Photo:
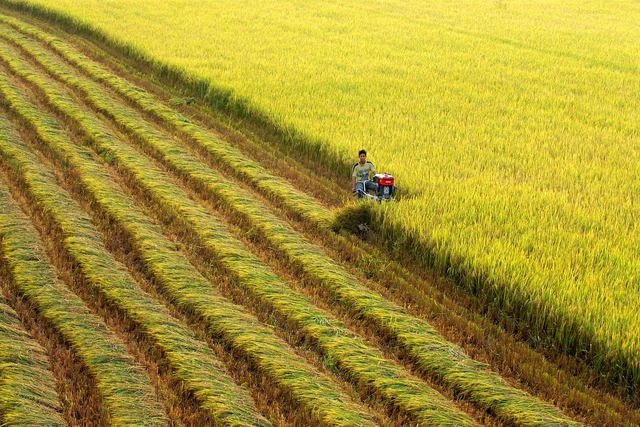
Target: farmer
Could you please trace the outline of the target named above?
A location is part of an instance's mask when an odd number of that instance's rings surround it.
[[[359,162],[355,164],[352,169],[352,192],[359,190],[363,191],[358,193],[358,199],[362,198],[365,191],[376,190],[376,185],[369,178],[376,173],[374,165],[369,161],[366,160],[367,153],[364,149],[359,151]]]

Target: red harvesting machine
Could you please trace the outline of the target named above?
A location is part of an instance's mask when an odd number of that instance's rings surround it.
[[[388,200],[394,197],[396,188],[394,184],[394,178],[392,175],[385,173],[375,175],[373,180],[377,185],[376,195],[379,200]]]

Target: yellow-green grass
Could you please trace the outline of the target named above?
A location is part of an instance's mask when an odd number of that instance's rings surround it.
[[[182,381],[185,389],[192,393],[205,411],[221,425],[270,425],[256,410],[247,390],[235,384],[227,374],[224,366],[219,362],[210,348],[195,338],[193,332],[169,314],[168,309],[143,292],[127,272],[105,248],[100,235],[92,224],[90,219],[77,205],[62,188],[58,187],[52,171],[38,161],[26,150],[14,145],[3,156],[29,198],[39,209],[45,220],[59,229],[65,251],[81,268],[81,272],[89,284],[118,310],[142,328],[141,332],[150,337],[158,348],[165,356],[176,377]],[[0,75],[0,92],[14,111],[33,127],[44,140],[51,144],[64,143],[65,138],[56,122],[40,111],[26,99],[26,95],[4,76]],[[85,162],[91,162],[91,155],[87,150],[79,152]]]
[[[214,218],[208,215],[204,209],[190,200],[184,192],[143,158],[136,160],[135,153],[114,139],[106,143],[103,136],[97,144],[102,149],[109,146],[110,158],[132,172],[159,204],[165,205],[172,221],[185,222],[189,231],[197,234],[199,239],[209,248],[209,253],[222,261],[223,265],[245,286],[258,296],[264,303],[274,306],[276,311],[288,321],[303,328],[306,334],[314,338],[332,362],[343,367],[356,382],[371,387],[403,411],[419,420],[422,425],[469,425],[473,422],[461,414],[456,414],[442,398],[389,362],[378,352],[372,349],[344,328],[342,324],[323,313],[288,288],[286,284],[249,252]],[[99,86],[78,76],[35,46],[22,39],[21,45],[27,47],[50,72],[58,76],[67,83],[80,88],[86,96],[102,110],[113,116],[119,123],[157,138],[167,138],[157,134],[131,111],[105,96]],[[143,220],[138,219],[126,208],[105,204],[104,209],[120,222],[123,229],[132,229],[132,223],[145,224]],[[75,169],[90,192],[94,193],[97,200],[116,199],[97,193],[105,191],[95,188],[97,172],[78,163]],[[131,235],[142,236],[154,233],[144,229],[131,231]],[[84,128],[89,135],[104,135],[105,132]],[[195,273],[189,272],[192,281]],[[139,242],[140,247],[147,246]]]
[[[452,385],[483,406],[489,408],[505,419],[509,419],[523,425],[566,425],[575,424],[563,417],[557,410],[517,390],[508,387],[497,375],[484,371],[483,366],[475,363],[462,354],[460,350],[441,339],[426,322],[411,318],[399,308],[377,296],[362,290],[360,285],[345,272],[341,270],[317,248],[313,247],[283,222],[261,207],[252,196],[231,182],[221,184],[218,175],[204,167],[198,160],[172,141],[157,135],[143,123],[138,122],[127,125],[127,115],[116,114],[119,123],[127,127],[154,150],[171,167],[203,187],[209,189],[215,197],[221,197],[236,211],[260,228],[274,245],[278,247],[296,263],[300,263],[308,274],[334,290],[334,294],[346,305],[353,307],[363,315],[369,316],[384,329],[403,341],[425,370],[436,372]],[[54,104],[58,95],[40,82],[41,87]],[[62,106],[70,118],[81,116],[82,112]],[[105,135],[101,129],[92,130],[85,124],[85,132],[90,135]],[[20,68],[18,59],[5,57],[16,70]],[[28,79],[35,82],[40,79],[25,71]],[[142,169],[133,168],[132,174],[143,175]],[[98,94],[93,94],[90,98],[100,98]],[[112,159],[115,153],[106,153]],[[451,357],[457,362],[451,364]]]
[[[46,352],[22,327],[17,315],[0,294],[0,424],[9,427],[43,425],[55,427],[66,425],[60,413],[60,403],[57,396],[55,380],[49,368]],[[6,194],[0,187],[0,215],[6,206],[4,198]]]
[[[112,425],[138,425],[143,426],[166,425],[166,418],[157,400],[149,377],[140,366],[136,364],[119,338],[109,330],[100,318],[90,313],[82,301],[57,280],[57,273],[48,261],[35,230],[30,222],[9,196],[6,187],[0,182],[0,237],[4,258],[12,275],[16,290],[29,299],[43,317],[52,324],[79,354],[91,373],[96,377],[99,389],[110,418]],[[0,117],[0,153],[4,156],[10,156],[7,148],[13,145],[12,139],[17,138],[4,118]]]
[[[328,425],[343,426],[359,426],[374,425],[366,411],[353,402],[338,388],[311,366],[288,351],[286,345],[275,337],[270,329],[259,325],[256,320],[219,296],[208,283],[175,249],[159,232],[110,182],[103,171],[87,159],[86,151],[65,142],[52,126],[46,126],[46,118],[39,117],[36,110],[27,106],[25,100],[18,99],[12,89],[0,80],[0,88],[18,113],[29,118],[57,157],[82,178],[83,184],[95,203],[100,204],[108,213],[106,221],[116,220],[133,236],[142,260],[152,275],[167,291],[170,298],[186,310],[205,320],[207,329],[212,336],[222,336],[234,348],[247,354],[274,383],[278,385],[303,407],[310,418]],[[57,106],[68,112],[72,111],[90,136],[103,140],[116,139],[113,135],[95,119],[72,105],[73,101],[65,98],[53,83],[49,82],[50,87],[43,87]],[[219,399],[220,419],[238,423],[252,415],[247,403],[250,399],[239,392],[235,398],[215,392],[205,397],[212,401]],[[264,425],[265,421],[253,413],[255,425]],[[10,60],[19,73],[19,58],[15,56]],[[7,61],[6,47],[0,47],[0,56]],[[15,154],[16,162],[24,161],[23,157]],[[29,80],[37,80],[37,74],[30,74]],[[22,164],[15,169],[23,170],[27,167]],[[173,343],[180,345],[177,336]]]
[[[522,1],[411,2],[400,0],[377,2],[357,0],[348,3],[256,0],[241,4],[229,1],[116,1],[29,0],[74,17],[166,64],[173,65],[190,77],[212,82],[210,93],[229,90],[232,102],[267,115],[283,128],[299,132],[335,152],[345,164],[359,147],[369,147],[373,162],[396,175],[402,188],[416,197],[386,208],[389,230],[417,245],[418,255],[467,280],[469,285],[489,298],[496,297],[502,310],[527,320],[541,339],[547,333],[572,352],[585,355],[594,365],[631,384],[639,384],[639,327],[637,278],[639,273],[637,252],[638,170],[637,130],[640,86],[637,58],[640,10],[636,2],[549,1],[535,4]]]

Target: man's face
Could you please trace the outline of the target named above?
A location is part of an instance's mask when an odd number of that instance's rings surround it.
[[[360,163],[363,164],[366,162],[366,154],[361,154],[359,155]]]

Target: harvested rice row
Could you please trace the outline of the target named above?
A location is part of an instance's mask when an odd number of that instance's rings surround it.
[[[45,425],[53,427],[66,425],[60,413],[60,403],[57,396],[55,380],[49,368],[46,352],[22,327],[16,313],[9,307],[4,299],[0,295],[0,425],[10,427]],[[0,180],[0,224],[9,207],[4,186]]]
[[[137,209],[130,201],[110,184],[103,170],[84,158],[80,149],[59,138],[53,138],[43,132],[41,136],[46,139],[49,146],[80,176],[87,191],[108,215],[110,219],[115,219],[133,238],[147,268],[166,290],[172,300],[185,309],[190,310],[206,321],[208,329],[213,336],[222,336],[235,348],[248,355],[265,373],[275,383],[290,394],[304,408],[311,419],[315,418],[324,425],[347,426],[361,426],[374,425],[367,412],[354,403],[328,379],[307,363],[289,352],[286,344],[277,338],[269,328],[258,325],[256,319],[246,314],[217,294],[208,283],[173,246]],[[88,134],[104,138],[116,138],[108,134],[108,129],[92,126],[93,118],[80,111],[76,111],[77,115],[82,115],[87,120],[79,120],[82,126],[89,126]]]
[[[211,255],[220,259],[225,267],[235,275],[243,285],[248,288],[263,301],[271,305],[281,316],[304,330],[305,334],[314,338],[329,358],[345,369],[354,382],[373,388],[402,411],[420,421],[421,425],[470,425],[473,421],[463,414],[452,409],[451,404],[420,381],[407,375],[404,370],[386,360],[380,352],[371,348],[360,339],[344,329],[342,324],[311,305],[308,300],[295,293],[276,275],[241,245],[219,221],[209,216],[204,209],[189,199],[184,192],[143,158],[135,161],[136,153],[113,138],[105,138],[105,130],[84,128],[89,135],[103,135],[96,142],[101,150],[108,150],[111,158],[124,168],[129,169],[139,182],[169,214],[175,213],[173,220],[179,222],[184,218],[190,232],[196,233],[209,249]],[[92,98],[100,100],[102,109],[106,109],[122,123],[132,119],[121,114],[122,106],[113,105],[112,101],[96,94],[91,94]],[[88,87],[99,93],[99,89],[64,70],[56,74],[65,76],[65,81],[73,79],[81,82],[74,85],[81,87]],[[125,206],[117,210],[115,206],[104,206],[108,210],[116,210],[112,215],[122,221],[123,228],[129,226],[124,218]],[[128,126],[145,129],[144,124],[130,121]],[[131,234],[142,236],[150,233],[132,230]],[[48,69],[56,65],[49,61],[44,64]],[[87,171],[88,176],[95,177],[97,172]],[[94,194],[102,190],[90,189]],[[129,218],[129,222],[143,223]]]
[[[257,163],[243,156],[239,150],[228,143],[216,137],[205,129],[164,104],[152,95],[129,82],[111,73],[102,66],[87,57],[58,38],[50,35],[32,26],[10,17],[0,15],[0,21],[8,24],[26,34],[45,42],[66,59],[97,80],[105,83],[147,112],[152,114],[194,140],[203,154],[221,164],[262,192],[266,196],[276,201],[301,217],[308,218],[319,224],[328,225],[331,219],[331,213],[313,198],[294,189],[288,182],[274,175]],[[19,43],[36,56],[40,53],[20,39]],[[20,37],[3,30],[6,36],[17,42]]]
[[[226,373],[225,368],[215,357],[212,350],[195,338],[193,332],[170,315],[167,309],[142,291],[123,266],[117,262],[106,249],[99,233],[91,223],[90,219],[57,183],[50,169],[35,159],[20,140],[2,155],[17,178],[23,181],[22,190],[28,192],[28,198],[39,207],[39,212],[55,229],[51,232],[59,234],[66,252],[80,268],[85,280],[93,286],[98,293],[133,321],[162,351],[176,376],[195,397],[216,425],[251,426],[265,426],[270,425],[253,407],[251,398],[246,390],[236,385]],[[66,142],[65,137],[55,122],[27,100],[26,95],[0,73],[0,91],[12,109],[35,129],[42,139],[53,145]],[[91,153],[81,152],[81,161],[92,162]]]
[[[329,288],[336,298],[368,320],[393,336],[405,347],[422,369],[443,378],[448,384],[485,408],[492,411],[502,418],[519,424],[536,426],[551,425],[566,426],[579,424],[564,417],[556,408],[506,384],[499,375],[486,370],[485,366],[474,361],[465,355],[461,349],[447,342],[426,321],[409,316],[402,308],[369,291],[352,276],[325,255],[321,248],[313,245],[284,222],[268,211],[249,193],[232,183],[219,183],[219,175],[209,169],[194,156],[141,123],[127,123],[134,115],[128,117],[121,111],[116,120],[131,131],[154,152],[156,157],[200,188],[204,188],[214,197],[221,198],[230,207],[253,224],[291,262],[320,284]]]
[[[153,387],[147,374],[128,354],[126,347],[116,335],[111,332],[100,318],[90,313],[82,301],[57,280],[57,273],[48,261],[36,231],[23,213],[10,198],[5,187],[0,185],[0,239],[2,243],[2,251],[18,292],[28,298],[42,316],[55,327],[66,341],[70,343],[96,379],[103,403],[108,413],[111,425],[129,426],[134,425],[147,426],[166,425],[167,421],[161,406],[157,401]],[[0,115],[0,155],[8,162],[17,137],[4,118]]]

